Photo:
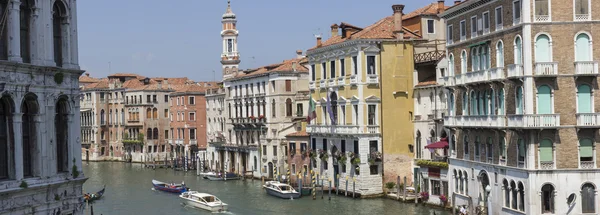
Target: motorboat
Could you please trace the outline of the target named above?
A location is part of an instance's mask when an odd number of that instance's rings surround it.
[[[221,181],[234,180],[238,180],[242,178],[238,175],[234,173],[230,173],[222,174],[220,173],[213,176],[214,175],[209,175],[205,176],[208,177],[206,178],[212,181]]]
[[[188,189],[183,181],[182,184],[166,183],[160,181],[154,180],[152,180],[152,182],[154,189],[166,192],[175,193],[179,194],[184,192],[188,191]]]
[[[214,177],[218,175],[214,172],[210,171],[211,172],[205,172],[198,174],[201,176],[203,177],[201,178],[208,179],[208,176],[212,176]]]
[[[268,181],[270,182],[266,182],[263,186],[268,194],[277,197],[285,199],[292,199],[299,198],[301,197],[301,193],[297,192],[293,187],[287,184],[278,182],[279,181]]]
[[[193,207],[202,209],[207,210],[213,212],[219,212],[227,210],[228,205],[215,196],[210,194],[197,192],[198,191],[189,191],[181,193],[179,197],[183,199],[184,205],[188,205]]]

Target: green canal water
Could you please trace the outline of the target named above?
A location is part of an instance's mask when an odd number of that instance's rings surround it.
[[[261,189],[261,182],[257,180],[218,182],[220,181],[209,181],[195,175],[195,172],[177,172],[170,169],[161,169],[153,170],[144,168],[139,164],[133,164],[113,162],[84,162],[83,169],[85,176],[89,178],[84,185],[84,192],[96,192],[106,185],[106,191],[104,197],[93,204],[94,214],[99,215],[176,215],[211,214],[209,212],[182,206],[181,201],[176,194],[173,194],[152,190],[151,180],[155,179],[160,181],[181,183],[182,181],[193,190],[209,193],[215,195],[229,205],[229,211],[223,214],[256,215],[285,214],[369,214],[376,215],[385,214],[408,215],[448,215],[449,213],[419,205],[407,204],[387,199],[356,199],[332,195],[330,202],[326,193],[323,200],[319,195],[315,201],[308,197],[292,200],[279,199],[268,195]]]

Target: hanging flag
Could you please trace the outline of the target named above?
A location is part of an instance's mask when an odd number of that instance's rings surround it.
[[[312,98],[312,95],[310,95],[309,104],[309,108],[308,112],[307,121],[309,123],[314,119],[315,119],[317,115],[316,114],[316,105]]]
[[[328,92],[327,97],[327,111],[330,117],[331,123],[331,125],[336,125],[336,122],[335,117],[333,113],[333,110],[331,104],[331,100]]]

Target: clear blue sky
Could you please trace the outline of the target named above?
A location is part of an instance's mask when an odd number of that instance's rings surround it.
[[[221,74],[220,57],[221,51],[221,16],[226,11],[227,0],[86,0],[78,2],[79,49],[81,67],[95,77],[103,77],[112,73],[135,73],[146,76],[179,77],[186,76],[198,81],[212,81],[214,69],[216,80],[220,80]],[[343,21],[361,27],[365,27],[392,13],[391,4],[406,4],[405,13],[437,1],[433,0],[418,1],[414,0],[283,0],[232,0],[232,10],[237,15],[240,34],[238,43],[242,62],[239,68],[246,69],[274,63],[295,57],[295,51],[299,49],[305,51],[314,46],[316,42],[313,35],[320,32],[326,40],[330,35],[329,25]],[[450,5],[453,1],[446,0],[446,5]]]

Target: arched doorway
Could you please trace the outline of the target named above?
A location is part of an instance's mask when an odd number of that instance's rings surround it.
[[[270,162],[268,164],[268,178],[274,179],[273,178],[273,164],[274,163]]]
[[[487,172],[483,171],[482,170],[478,177],[479,183],[479,192],[480,206],[487,206],[487,204],[488,198],[491,193],[489,193],[488,194],[488,190],[491,192],[491,186],[490,188],[489,178],[487,174]]]

